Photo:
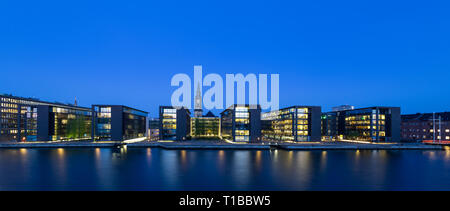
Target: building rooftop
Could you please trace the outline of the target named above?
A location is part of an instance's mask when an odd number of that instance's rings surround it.
[[[101,104],[94,104],[91,106],[95,107],[93,106],[102,107],[115,107],[119,106],[130,109],[144,113],[149,114],[147,113],[149,112],[138,109],[123,105],[117,105]]]
[[[338,106],[332,107],[332,111],[340,111],[349,110],[353,110],[355,107],[351,105],[342,105]]]
[[[89,109],[91,108],[70,104],[72,103],[66,103],[56,102],[43,101],[37,98],[28,98],[24,97],[16,96],[9,94],[0,94],[0,97],[9,98],[20,100],[30,101],[34,102],[48,105],[53,106],[59,106],[71,108],[84,109]]]
[[[370,107],[356,108],[352,110],[348,110],[336,111],[323,112],[323,114],[335,113],[340,112],[350,112],[355,111],[355,112],[363,110],[372,109],[391,109],[396,108],[400,109],[400,107],[396,107],[380,106],[372,106]]]
[[[403,121],[405,122],[410,121],[432,121],[433,117],[433,113],[416,113],[418,114],[413,114],[401,115],[402,122]],[[450,112],[437,112],[439,113],[435,113],[435,118],[438,119],[441,117],[441,120],[444,121],[450,121]]]

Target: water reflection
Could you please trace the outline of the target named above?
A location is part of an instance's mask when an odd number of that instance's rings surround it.
[[[224,150],[219,150],[218,153],[218,159],[220,162],[221,164],[225,159],[225,154]]]
[[[56,166],[55,164],[57,174],[55,180],[60,184],[65,184],[67,181],[67,169],[66,171],[67,165],[65,157],[65,149],[63,148],[57,148],[56,151],[56,160],[55,158]]]
[[[162,176],[166,179],[162,180],[169,186],[177,186],[178,184],[179,171],[180,169],[177,161],[178,151],[175,151],[169,150],[162,153],[161,162],[162,162],[161,167]]]
[[[101,151],[100,148],[95,148],[95,154],[96,160],[100,160],[101,155]]]
[[[21,156],[26,156],[27,154],[27,149],[23,148],[19,149],[19,151]]]
[[[124,146],[113,148],[112,152],[112,156],[113,160],[119,160],[126,159],[127,155],[127,147],[125,144]]]
[[[450,147],[447,146],[444,148],[445,152],[445,160],[449,161],[450,159]]]
[[[256,167],[258,171],[261,170],[262,164],[262,153],[259,149],[257,152],[256,150],[255,161]]]
[[[152,158],[151,148],[147,148],[146,152],[148,164],[151,164]]]
[[[186,150],[182,150],[180,151],[181,157],[181,163],[184,168],[188,167],[187,166],[187,159]]]
[[[231,169],[232,167],[232,175],[235,180],[239,188],[245,188],[249,184],[250,178],[251,165],[250,160],[250,153],[255,152],[253,151],[233,151],[232,164]]]
[[[327,166],[327,151],[322,151],[320,161],[320,169],[322,173],[326,168]]]
[[[234,150],[166,150],[151,148],[118,148],[66,149],[0,149],[0,172],[8,172],[8,174],[0,174],[0,190],[6,190],[124,190],[400,190],[404,189],[427,190],[450,190],[450,150],[436,151],[386,151],[382,150],[336,151]],[[413,174],[415,179],[409,179]]]
[[[298,151],[297,154],[297,158],[295,159],[296,165],[298,170],[293,171],[297,174],[302,176],[299,178],[302,183],[302,185],[306,185],[306,182],[310,180],[312,177],[313,166],[312,159],[312,155],[311,151]],[[285,167],[289,169],[289,166]]]
[[[64,152],[65,152],[64,148],[58,148],[57,151],[57,153],[60,159],[63,159],[64,157]]]
[[[436,155],[435,151],[424,151],[423,154],[427,155],[427,157],[431,160],[435,160],[436,159]]]

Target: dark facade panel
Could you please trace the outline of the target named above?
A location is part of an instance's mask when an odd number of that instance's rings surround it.
[[[37,122],[38,126],[37,133],[37,140],[40,141],[47,141],[49,140],[50,132],[50,127],[49,129],[50,123],[49,106],[41,105],[36,108],[38,109],[37,116]]]
[[[311,126],[310,124],[311,131],[310,140],[313,141],[321,141],[321,107],[317,106],[313,106],[315,107],[310,107],[311,111]]]
[[[111,140],[120,141],[124,140],[123,139],[123,107],[121,106],[112,106],[111,109]]]
[[[394,108],[390,108],[391,112],[391,128],[390,126],[391,133],[391,141],[395,142],[399,142],[401,139],[401,133],[400,135],[401,127],[401,112],[400,108],[396,107]]]
[[[176,140],[179,141],[186,141],[190,134],[190,129],[191,123],[190,114],[188,110],[183,108],[179,108],[181,109],[177,109],[177,119],[176,128],[177,126],[176,133]]]

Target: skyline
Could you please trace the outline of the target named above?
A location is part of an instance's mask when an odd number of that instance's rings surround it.
[[[48,1],[23,3],[13,2],[2,2],[6,6],[0,8],[0,19],[5,20],[0,28],[0,69],[2,73],[0,80],[0,93],[24,97],[35,97],[45,101],[71,103],[77,98],[79,105],[88,107],[92,104],[117,104],[129,106],[150,112],[150,117],[157,117],[159,105],[170,105],[170,96],[176,88],[170,86],[170,78],[177,73],[186,73],[192,77],[193,65],[203,65],[204,73],[235,74],[239,73],[280,74],[280,108],[296,105],[322,106],[322,111],[330,111],[331,107],[346,104],[353,105],[357,108],[375,106],[400,106],[403,114],[449,111],[450,97],[446,79],[450,77],[450,31],[449,2],[434,2],[424,5],[417,1],[380,2],[376,4],[354,1],[338,2],[327,1],[303,3],[291,2],[264,3],[234,1],[224,4],[201,1],[173,4],[162,2],[92,2],[82,1],[74,3]]]

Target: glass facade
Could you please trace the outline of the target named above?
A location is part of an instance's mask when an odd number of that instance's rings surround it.
[[[276,111],[268,112],[262,114],[262,135],[264,140],[273,141],[310,141],[310,122],[311,117],[310,112],[311,110],[307,107],[291,107]]]
[[[221,117],[220,121],[221,127],[221,135],[222,139],[238,142],[256,142],[261,141],[260,131],[261,129],[260,121],[261,115],[261,109],[259,105],[254,107],[247,105],[233,105],[221,113]]]
[[[45,136],[39,141],[64,140],[76,140],[86,138],[90,138],[90,109],[79,107],[54,103],[48,103],[40,101],[37,99],[27,98],[23,98],[7,95],[0,95],[0,141],[18,141],[22,142],[27,141],[37,141],[38,133],[38,127],[50,128],[45,132]],[[49,106],[49,113],[41,113],[41,115],[48,116],[48,122],[40,123],[46,125],[38,125],[38,106]]]
[[[395,142],[400,140],[400,108],[396,107],[370,107],[368,108],[363,108],[359,109],[324,113],[322,116],[322,137],[331,140],[348,140],[363,141],[378,142],[393,141]]]
[[[379,110],[381,109],[364,109],[360,110],[352,110],[346,112],[345,121],[345,129],[344,138],[353,140],[376,141],[385,141],[386,132],[385,125],[386,115]]]
[[[96,118],[95,139],[100,140],[111,140],[111,107],[109,106],[94,106],[94,110],[96,115]]]
[[[195,117],[197,118],[192,118],[191,122],[192,128],[191,132],[191,136],[195,138],[216,138],[220,136],[220,118],[216,117]]]
[[[240,142],[249,142],[250,138],[250,115],[248,107],[238,106],[235,109],[235,126],[234,130],[235,136],[235,141]]]
[[[332,141],[336,139],[338,134],[336,129],[338,122],[337,113],[333,112],[331,113],[324,113],[321,117],[321,128],[322,140],[327,141]]]
[[[68,141],[73,140],[84,140],[91,139],[91,124],[92,112],[88,109],[80,109],[65,107],[60,107],[52,106],[49,110],[49,140],[55,141],[60,140]]]
[[[148,134],[149,140],[154,141],[159,140],[159,119],[155,118],[149,120],[149,129]]]
[[[146,132],[146,124],[147,114],[148,113],[137,110],[125,107],[123,109],[123,140],[125,140],[144,137]]]
[[[162,119],[161,117],[162,130],[160,131],[162,138],[160,139],[165,140],[175,140],[176,138],[176,134],[177,124],[176,126],[177,120],[177,109],[173,108],[162,108]]]
[[[37,110],[36,105],[40,105],[45,104],[32,99],[24,99],[11,96],[6,96],[0,95],[0,141],[35,141],[37,136]]]
[[[95,140],[104,141],[120,141],[132,139],[145,137],[146,132],[147,116],[148,113],[124,106],[108,105],[94,105],[93,109],[95,112],[95,127],[94,125]]]
[[[183,107],[160,106],[159,110],[160,128],[159,132],[160,136],[160,140],[181,141],[185,141],[191,139],[191,114],[189,110]]]
[[[223,139],[229,140],[233,140],[233,118],[234,114],[233,110],[224,110],[226,111],[222,112],[221,118],[220,123],[221,121],[221,135]]]

